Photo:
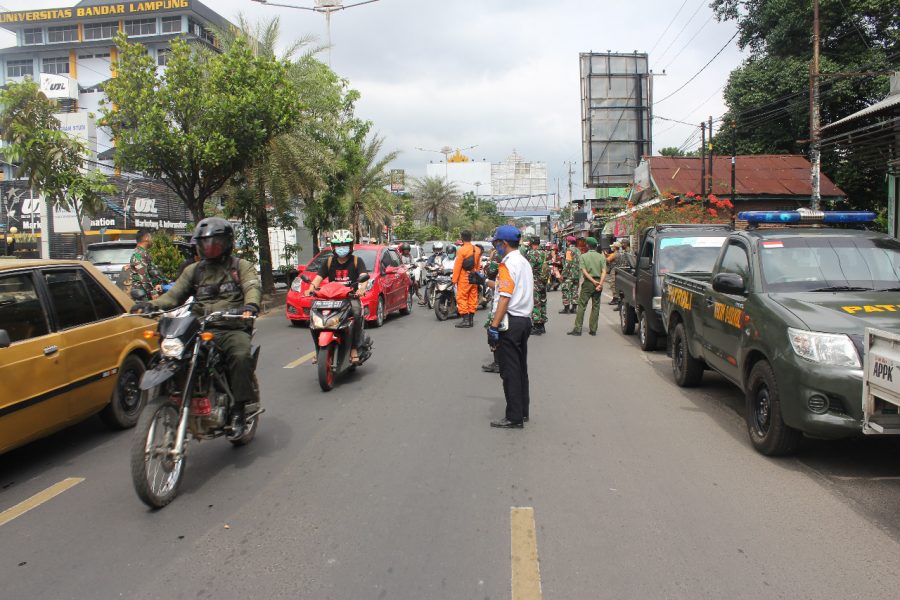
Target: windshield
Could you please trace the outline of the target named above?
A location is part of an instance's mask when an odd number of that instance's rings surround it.
[[[355,249],[353,253],[361,259],[370,273],[374,273],[374,268],[376,256],[376,251],[369,249]],[[306,272],[317,272],[321,266],[332,254],[332,250],[323,250],[308,264]]]
[[[830,288],[855,288],[869,290],[886,290],[900,287],[900,241],[888,238],[805,237],[765,240],[760,242],[762,275],[768,291],[777,292],[831,291]]]
[[[659,267],[658,271],[660,275],[670,272],[676,273],[695,272],[711,272],[720,252],[722,246],[726,239],[724,236],[692,236],[690,237],[669,237],[661,239],[659,243]]]
[[[135,250],[135,246],[111,246],[107,247],[101,247],[89,248],[85,255],[85,260],[97,265],[108,264],[124,264],[130,262],[131,257]]]

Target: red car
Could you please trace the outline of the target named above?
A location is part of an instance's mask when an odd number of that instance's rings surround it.
[[[355,244],[353,253],[363,261],[371,277],[368,290],[361,300],[366,321],[377,327],[381,326],[388,314],[397,311],[404,315],[411,313],[414,297],[414,293],[406,268],[401,266],[399,256],[396,251],[382,245]],[[293,326],[301,326],[307,323],[313,298],[303,295],[310,285],[300,278],[306,273],[310,280],[314,279],[322,262],[332,255],[331,248],[320,251],[307,265],[298,266],[299,275],[295,278],[287,295],[286,316]]]

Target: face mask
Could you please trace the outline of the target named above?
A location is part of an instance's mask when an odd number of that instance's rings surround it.
[[[346,257],[350,254],[350,248],[347,246],[340,246],[335,249],[335,254],[339,257],[341,258]]]
[[[506,251],[505,246],[502,244],[497,244],[493,246],[499,256],[502,257],[505,255]]]

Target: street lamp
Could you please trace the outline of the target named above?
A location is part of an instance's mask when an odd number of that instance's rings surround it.
[[[445,179],[449,180],[448,169],[449,159],[449,155],[455,152],[460,152],[478,147],[477,144],[462,149],[458,148],[455,149],[445,145],[439,150],[433,150],[416,147],[416,150],[424,152],[429,152],[442,154],[444,156],[445,170]]]
[[[342,10],[376,2],[380,0],[365,0],[346,5],[343,5],[343,0],[315,0],[316,7],[309,7],[277,3],[266,0],[252,0],[255,2],[269,6],[289,8],[300,10],[305,10],[324,14],[326,19],[327,39],[328,61],[329,66],[331,66],[331,31],[330,27],[331,17],[331,13]]]

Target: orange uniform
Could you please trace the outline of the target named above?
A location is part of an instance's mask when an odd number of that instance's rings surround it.
[[[477,311],[478,297],[477,285],[469,283],[468,278],[469,271],[463,270],[462,265],[466,258],[474,256],[475,261],[473,271],[480,271],[481,248],[467,241],[458,249],[454,266],[452,281],[457,287],[457,300],[458,312],[460,316],[473,314]]]

